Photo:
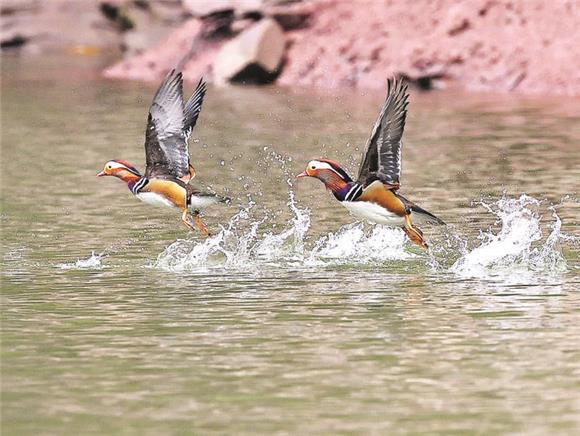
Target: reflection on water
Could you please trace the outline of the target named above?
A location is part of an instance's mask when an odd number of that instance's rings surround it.
[[[293,180],[308,159],[322,155],[343,162],[353,174],[383,95],[325,95],[306,90],[267,88],[211,89],[190,149],[203,185],[234,198],[234,205],[208,210],[206,219],[215,236],[205,240],[182,229],[178,214],[138,203],[120,182],[93,177],[107,159],[123,158],[142,167],[145,114],[155,85],[100,81],[93,66],[8,59],[2,65],[2,266],[3,313],[2,336],[2,426],[6,434],[167,433],[463,433],[477,430],[483,433],[575,434],[580,430],[579,375],[579,247],[580,101],[445,93],[413,94],[404,152],[403,193],[443,218],[450,226],[424,228],[431,249],[427,252],[409,244],[400,230],[356,223],[315,180]]]

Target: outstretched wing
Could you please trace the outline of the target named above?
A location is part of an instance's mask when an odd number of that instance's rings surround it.
[[[181,72],[172,69],[167,75],[155,95],[149,111],[145,142],[146,160],[146,168],[145,175],[149,178],[180,178],[189,175],[189,159],[185,123],[183,96],[183,81]]]
[[[186,138],[189,138],[190,134],[196,123],[199,115],[201,111],[204,97],[207,90],[206,82],[201,78],[194,92],[185,105],[184,114],[184,126]]]
[[[408,101],[408,85],[401,79],[389,79],[387,97],[365,147],[365,153],[359,171],[358,181],[366,186],[377,179],[387,184],[392,185],[395,189],[399,187],[401,171],[402,138],[406,117]]]

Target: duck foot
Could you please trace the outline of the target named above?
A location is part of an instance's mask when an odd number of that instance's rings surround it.
[[[414,226],[410,219],[410,215],[405,215],[405,224],[402,228],[410,240],[417,245],[423,248],[427,249],[428,245],[425,241],[423,237],[423,232],[418,228]]]
[[[182,214],[182,221],[191,231],[196,231],[196,224],[200,232],[206,237],[210,237],[211,235],[206,226],[203,222],[201,218],[200,214],[197,210],[193,213],[193,223],[191,219],[192,217],[189,213],[188,210],[184,210]]]
[[[192,222],[191,222],[189,214],[187,209],[183,211],[182,216],[182,221],[190,230],[195,231],[196,231],[196,229]]]
[[[210,237],[211,235],[206,226],[202,221],[200,213],[196,211],[193,216],[194,216],[195,223],[196,223],[201,233],[206,237]]]

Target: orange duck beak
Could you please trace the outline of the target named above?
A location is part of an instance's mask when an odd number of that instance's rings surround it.
[[[297,180],[299,178],[309,177],[310,175],[306,170],[296,176]]]
[[[101,177],[109,175],[104,171],[102,171],[100,172],[97,174],[96,173],[96,177]]]

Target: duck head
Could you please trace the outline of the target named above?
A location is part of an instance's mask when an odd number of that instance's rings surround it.
[[[141,178],[140,172],[133,166],[127,162],[122,160],[111,160],[106,163],[103,170],[96,175],[97,177],[110,176],[114,176],[118,178],[127,182],[133,180]]]
[[[310,177],[316,178],[322,181],[328,189],[336,193],[336,192],[345,189],[352,180],[348,174],[341,168],[339,164],[327,159],[316,159],[308,162],[306,170],[298,175],[297,178]]]

